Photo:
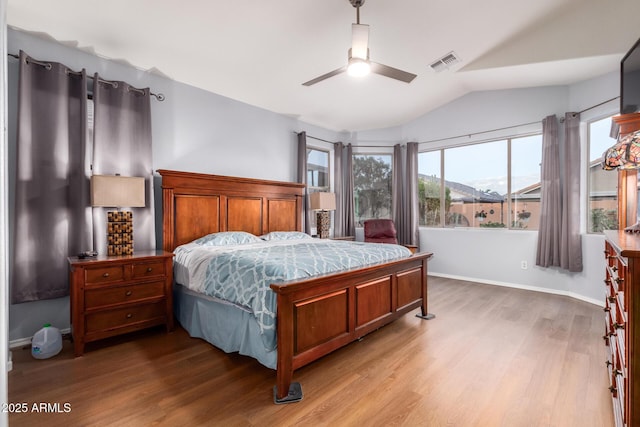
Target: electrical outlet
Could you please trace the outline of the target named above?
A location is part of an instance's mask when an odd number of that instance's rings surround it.
[[[528,268],[528,264],[527,261],[523,260],[522,262],[521,260],[521,269],[526,270]]]

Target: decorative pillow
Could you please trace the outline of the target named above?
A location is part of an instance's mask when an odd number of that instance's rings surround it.
[[[232,231],[228,232],[222,232],[209,234],[193,241],[193,243],[205,246],[215,246],[238,245],[261,242],[261,239],[250,233],[239,231]]]
[[[312,238],[310,235],[303,232],[291,231],[279,231],[275,232],[271,232],[265,235],[260,236],[260,238],[266,241],[287,240],[294,240]]]

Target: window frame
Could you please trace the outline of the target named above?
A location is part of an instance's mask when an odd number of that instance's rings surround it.
[[[383,146],[377,147],[371,146],[367,147],[359,146],[353,146],[352,159],[352,166],[355,166],[355,156],[386,156],[390,157],[390,169],[391,173],[390,194],[391,203],[389,209],[389,218],[393,220],[393,180],[394,154],[393,147]],[[356,228],[363,228],[358,219],[357,211],[355,213],[356,201],[355,178],[354,179],[354,192],[353,196],[354,212],[354,221],[356,225]],[[354,172],[352,168],[352,174]]]
[[[603,231],[592,231],[591,214],[591,192],[592,188],[591,175],[591,161],[590,157],[592,141],[592,131],[591,124],[604,120],[608,118],[612,121],[612,118],[619,115],[617,112],[604,112],[604,113],[592,116],[585,120],[584,119],[586,139],[584,160],[585,176],[585,195],[583,204],[585,212],[584,232],[588,235],[602,235]],[[619,215],[618,194],[616,190],[615,203],[616,201],[616,213],[617,221],[619,221]],[[609,171],[611,173],[615,173],[617,177],[618,172]],[[612,145],[616,143],[613,141]]]
[[[537,232],[538,229],[530,229],[513,226],[512,201],[514,197],[512,190],[512,144],[514,140],[538,136],[542,137],[542,129],[537,129],[529,132],[525,132],[515,135],[507,135],[498,137],[459,144],[445,145],[419,151],[419,154],[433,152],[440,152],[440,225],[430,225],[420,224],[419,227],[430,228],[442,228],[446,229],[461,228],[474,230],[475,229],[493,229],[521,231],[532,231]],[[505,196],[506,214],[506,223],[504,227],[458,227],[446,224],[446,189],[445,150],[475,145],[479,145],[497,142],[500,141],[506,141],[507,175],[507,192]]]

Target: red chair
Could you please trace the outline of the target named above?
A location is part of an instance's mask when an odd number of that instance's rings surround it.
[[[364,221],[364,242],[385,243],[389,243],[398,244],[397,233],[394,223],[391,219],[370,219]]]

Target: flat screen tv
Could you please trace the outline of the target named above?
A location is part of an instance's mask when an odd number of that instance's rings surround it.
[[[620,94],[620,114],[626,114],[640,112],[640,40],[638,40],[628,53],[621,59],[621,70],[620,83],[621,87]]]

